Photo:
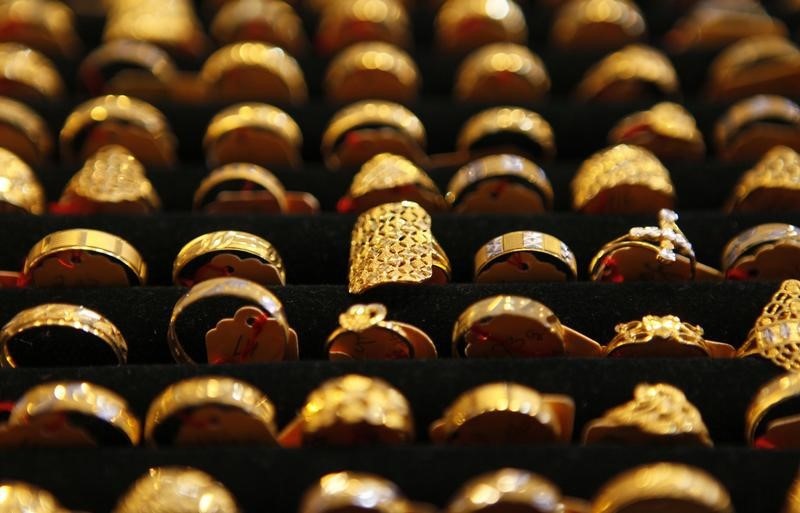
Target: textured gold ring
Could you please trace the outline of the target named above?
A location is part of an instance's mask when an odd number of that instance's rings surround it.
[[[639,40],[647,35],[647,26],[641,11],[634,2],[627,0],[574,0],[563,4],[557,12],[551,28],[551,41],[555,46],[568,51],[583,50],[614,49]]]
[[[316,47],[322,55],[332,55],[351,45],[366,41],[374,41],[388,43],[401,48],[409,48],[412,39],[408,14],[401,0],[355,0],[344,2],[331,2],[322,10],[317,29]]]
[[[473,153],[517,153],[535,158],[549,159],[555,156],[556,149],[552,127],[543,117],[533,111],[516,107],[497,107],[484,110],[468,119],[461,128],[456,143],[457,150]]]
[[[456,493],[444,510],[448,513],[487,513],[493,510],[509,510],[528,513],[550,513],[567,512],[560,490],[548,479],[524,470],[512,468],[502,468],[502,469],[480,475],[467,481]]]
[[[157,445],[163,442],[163,437],[159,437],[159,430],[173,424],[178,423],[177,431],[170,442],[177,445],[195,445],[217,443],[255,443],[276,445],[278,435],[275,419],[275,408],[271,401],[255,387],[243,381],[223,376],[201,376],[180,381],[169,386],[152,401],[146,417],[143,439],[150,445]]]
[[[800,280],[789,279],[782,282],[780,286],[763,309],[749,333],[745,341],[739,348],[737,352],[737,357],[759,357],[787,370],[793,372],[800,371]]]
[[[646,315],[642,319],[619,324],[615,328],[616,334],[603,350],[607,357],[695,357],[732,358],[736,353],[736,349],[726,343],[710,341],[704,338],[704,330],[699,326],[691,324],[671,315],[664,316]]]
[[[396,513],[402,511],[407,511],[407,501],[395,484],[385,479],[373,474],[357,472],[337,472],[322,476],[319,480],[309,487],[302,497],[298,513],[331,513],[345,509],[356,509],[361,511],[377,513]]]
[[[446,0],[439,9],[435,21],[436,42],[440,50],[449,53],[465,53],[487,44],[499,42],[526,44],[528,36],[528,29],[524,13],[518,4],[511,0]]]
[[[0,93],[20,100],[55,101],[63,96],[65,88],[60,75],[53,62],[40,53],[26,46],[15,43],[0,43]]]
[[[4,149],[12,152],[31,166],[40,166],[44,164],[52,152],[53,146],[53,138],[46,122],[32,109],[23,103],[4,97],[0,97],[0,136],[2,137]]]
[[[724,207],[728,212],[779,212],[796,210],[798,200],[800,200],[800,155],[794,150],[785,146],[775,146],[765,153],[754,167],[742,174],[734,188]]]
[[[255,235],[240,231],[226,230],[206,233],[190,241],[182,247],[174,261],[172,273],[173,281],[176,285],[189,286],[213,278],[225,276],[232,276],[246,279],[262,285],[285,285],[285,269],[281,256],[269,242]]]
[[[45,193],[33,170],[22,160],[10,151],[0,147],[0,212],[24,212],[37,215],[43,214],[46,208],[45,199]]]
[[[509,43],[495,43],[481,47],[467,56],[459,67],[456,75],[454,93],[455,98],[461,101],[480,102],[530,102],[539,100],[549,92],[551,84],[548,72],[542,60],[525,46]]]
[[[94,50],[85,57],[78,70],[79,79],[88,92],[93,95],[110,94],[122,94],[142,98],[163,98],[167,96],[169,86],[178,74],[178,69],[167,52],[148,42],[133,40],[115,40],[104,44]]]
[[[702,160],[705,155],[706,147],[701,133],[692,114],[678,104],[669,102],[661,102],[647,110],[634,113],[620,120],[609,133],[609,143],[614,144],[628,144],[638,146],[646,149],[653,153],[657,158],[673,160]]]
[[[151,511],[192,512],[205,511],[217,513],[240,513],[236,500],[227,488],[205,472],[191,468],[171,467],[152,468],[132,485],[119,500],[112,513],[139,513],[143,511]]]

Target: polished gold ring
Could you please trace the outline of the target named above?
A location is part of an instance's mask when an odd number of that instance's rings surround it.
[[[267,104],[250,102],[234,105],[224,109],[215,115],[207,127],[203,141],[203,145],[207,163],[213,168],[221,165],[245,161],[249,163],[268,167],[275,166],[297,170],[302,164],[301,150],[303,141],[301,129],[290,115],[281,109]]]
[[[702,160],[705,155],[706,148],[702,134],[698,128],[695,119],[685,108],[678,104],[669,102],[661,102],[647,110],[634,113],[620,120],[609,133],[609,143],[614,144],[627,144],[641,147],[653,153],[657,158],[673,160]]]
[[[205,472],[191,468],[171,467],[159,467],[150,469],[131,486],[119,500],[112,513],[140,513],[144,511],[196,512],[203,511],[218,513],[240,513],[236,500],[227,488]]]
[[[380,304],[358,304],[352,306],[339,316],[339,326],[329,335],[325,344],[325,352],[331,360],[386,359],[429,359],[438,357],[435,344],[425,332],[414,326],[403,322],[386,320],[388,312],[385,306]]]
[[[80,415],[101,421],[105,425],[110,426],[124,438],[127,444],[135,446],[139,444],[141,436],[140,421],[132,411],[124,398],[106,388],[86,382],[57,381],[38,385],[25,392],[11,411],[8,422],[12,426],[25,426],[47,430],[47,422],[55,416],[64,415]],[[84,432],[85,426],[76,424],[73,428]],[[83,435],[90,436],[88,432]]]
[[[203,336],[208,362],[214,364],[293,360],[298,358],[297,334],[290,328],[281,301],[268,290],[255,282],[235,277],[211,278],[196,284],[175,303],[171,314],[167,339],[172,355],[178,363],[196,364],[182,343],[178,334],[178,321],[189,308],[209,298],[227,298],[240,300],[249,304],[239,308],[232,316],[221,319]]]
[[[741,233],[728,242],[723,251],[722,258],[722,267],[727,279],[744,280],[756,279],[767,280],[782,280],[792,278],[800,278],[796,263],[800,257],[800,228],[790,224],[770,223],[755,226]]]
[[[717,122],[714,129],[715,141],[720,158],[730,161],[757,160],[774,147],[781,145],[800,150],[800,106],[786,98],[772,95],[757,95],[738,102],[729,108]]]
[[[800,394],[800,375],[795,372],[790,372],[779,376],[762,385],[749,404],[745,416],[745,433],[749,444],[754,447],[776,449],[796,449],[798,445],[796,436],[797,428],[797,416],[786,412],[780,413],[781,406],[797,399]]]
[[[402,48],[410,47],[412,39],[408,14],[401,0],[355,0],[344,2],[331,2],[321,11],[321,15],[317,28],[317,36],[316,40],[317,50],[324,55],[332,55],[353,44],[366,41],[384,42]]]
[[[582,50],[615,49],[636,42],[646,36],[647,32],[646,22],[640,10],[634,2],[627,0],[574,0],[564,3],[557,12],[551,28],[550,39],[555,46],[568,51]]]
[[[226,2],[219,10],[212,20],[209,30],[215,40],[222,44],[228,44],[245,41],[262,41],[284,48],[291,54],[297,56],[303,54],[307,50],[308,42],[303,27],[302,21],[292,6],[283,1],[264,2],[259,0],[242,0],[233,2]]]
[[[638,384],[634,391],[634,398],[630,401],[607,411],[600,417],[589,422],[584,429],[583,440],[585,444],[620,443],[628,445],[657,444],[708,446],[713,446],[708,430],[698,409],[689,401],[681,390],[669,384]]]
[[[207,58],[200,73],[200,78],[214,90],[216,94],[226,99],[261,100],[298,105],[307,102],[308,93],[304,75],[297,61],[282,48],[265,43],[248,41],[224,46]]]
[[[115,286],[144,285],[147,277],[147,266],[138,251],[126,241],[114,235],[102,231],[87,229],[70,229],[49,234],[34,245],[27,255],[23,269],[23,273],[28,283],[34,286],[46,287],[61,286],[71,287],[86,286]]]
[[[499,295],[483,299],[473,304],[463,311],[455,322],[451,339],[453,356],[472,358],[499,357],[600,356],[604,350],[597,342],[562,324],[551,309],[539,302],[526,297],[506,295]]]
[[[544,395],[528,387],[515,383],[504,382],[481,385],[460,395],[443,413],[442,417],[432,423],[429,429],[431,439],[435,442],[462,445],[507,444],[568,442],[572,435],[575,405],[571,397],[563,395]]]
[[[15,154],[4,148],[0,148],[0,212],[25,212],[31,214],[40,215],[44,213],[46,206],[45,193],[33,170]]]
[[[15,43],[0,43],[0,93],[20,100],[55,101],[63,96],[65,87],[58,71],[53,62],[40,53],[26,46]]]
[[[85,162],[83,166],[68,182],[56,206],[66,212],[85,214],[105,213],[146,214],[161,210],[161,201],[151,182],[147,178],[144,167],[126,148],[116,145],[103,146]]]
[[[695,357],[728,358],[735,356],[737,350],[729,344],[704,339],[704,330],[699,326],[691,324],[671,315],[664,316],[646,315],[642,319],[619,324],[615,328],[616,334],[604,348],[604,352],[607,357]]]
[[[190,241],[182,247],[174,261],[172,272],[173,282],[178,285],[191,287],[197,283],[213,278],[228,276],[243,278],[264,285],[286,285],[285,270],[282,258],[272,244],[258,236],[240,231],[226,230],[206,233]]]
[[[0,97],[0,137],[2,137],[4,149],[11,151],[29,165],[35,167],[43,165],[51,154],[53,147],[53,138],[46,122],[33,110],[23,103],[4,97]]]
[[[577,262],[573,253],[565,243],[552,235],[534,231],[517,231],[507,233],[492,239],[478,250],[474,258],[474,278],[476,283],[514,282],[525,281],[571,281],[577,279]]]
[[[111,144],[118,144],[126,148],[147,167],[171,167],[175,161],[175,138],[165,117],[158,109],[143,101],[123,95],[107,95],[92,99],[76,107],[66,120],[59,135],[61,158],[70,163],[83,162],[102,147]]]
[[[14,341],[17,337],[26,332],[43,328],[69,328],[83,332],[95,337],[110,349],[117,364],[126,364],[128,355],[128,345],[123,335],[113,323],[98,313],[85,307],[76,305],[56,303],[48,303],[21,311],[0,329],[0,367],[14,368],[25,363],[17,360],[12,354],[15,345]]]
[[[133,40],[115,40],[101,45],[86,56],[78,69],[78,75],[84,87],[91,95],[112,94],[123,94],[145,99],[151,98],[162,99],[168,95],[169,87],[178,74],[178,69],[167,52],[149,42]]]
[[[288,208],[287,193],[282,184],[275,176],[264,168],[255,164],[239,163],[225,165],[216,169],[203,179],[194,193],[193,202],[193,209],[216,213],[225,212],[255,211],[267,213],[279,213],[286,212]]]
[[[276,412],[273,404],[261,391],[246,382],[223,376],[201,376],[180,381],[169,386],[152,401],[147,413],[144,431],[144,440],[151,445],[160,444],[159,429],[172,421],[179,421],[179,427],[172,443],[179,445],[193,445],[215,443],[257,443],[273,445],[277,444]]]
[[[511,43],[494,43],[479,48],[466,57],[458,69],[455,81],[454,95],[459,101],[480,102],[530,102],[540,100],[550,91],[551,82],[546,68],[541,58],[524,46]]]
[[[446,0],[439,9],[435,21],[436,42],[439,49],[449,53],[465,53],[487,44],[499,42],[526,44],[528,37],[528,29],[524,13],[518,4],[512,0]]]
[[[524,156],[530,155],[531,157],[549,159],[555,157],[556,149],[552,127],[542,116],[532,111],[516,107],[497,107],[484,110],[468,119],[462,127],[457,138],[456,147],[459,151],[474,153],[519,153]]]
[[[427,158],[425,153],[426,133],[423,124],[414,113],[397,103],[373,100],[368,100],[354,103],[338,111],[330,121],[322,136],[321,151],[323,159],[328,169],[357,168],[375,155],[388,152],[405,157],[419,165],[424,164]]]

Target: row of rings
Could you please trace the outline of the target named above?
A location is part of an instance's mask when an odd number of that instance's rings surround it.
[[[485,109],[466,121],[458,134],[455,155],[427,156],[426,151],[426,132],[422,121],[411,111],[397,103],[371,99],[354,103],[338,111],[331,119],[322,135],[321,154],[328,169],[356,169],[378,153],[391,152],[405,157],[424,169],[482,154],[509,152],[536,159],[550,159],[557,153],[554,132],[548,121],[534,111],[508,106]],[[107,95],[94,98],[76,107],[66,120],[59,136],[61,157],[68,165],[83,161],[110,141],[125,146],[144,165],[150,167],[169,167],[175,164],[176,140],[165,116],[149,103],[130,96]],[[230,106],[217,113],[207,127],[203,142],[207,163],[213,167],[243,160],[268,167],[295,169],[301,166],[302,129],[288,113],[272,105],[249,102]],[[724,160],[749,161],[758,159],[773,146],[784,145],[800,150],[800,106],[781,96],[757,95],[734,104],[717,122],[714,135],[719,154]],[[677,103],[664,102],[622,118],[609,132],[609,142],[613,144],[632,144],[647,149],[660,159],[701,160],[705,153],[706,145],[692,115]],[[44,120],[22,103],[3,96],[1,104],[0,121],[12,133],[4,135],[4,146],[32,166],[40,166],[51,153],[53,139]]]
[[[441,510],[432,504],[416,502],[409,500],[396,484],[378,475],[363,472],[341,471],[324,475],[308,487],[300,501],[298,513],[333,513],[341,511],[359,511],[364,513],[409,512],[436,513],[484,513],[511,510],[521,513],[620,513],[648,508],[671,508],[663,511],[691,511],[701,513],[735,513],[727,488],[707,471],[685,464],[669,462],[657,462],[642,465],[617,474],[600,488],[591,502],[566,496],[551,480],[526,470],[515,468],[503,468],[483,473],[467,480]],[[204,471],[188,467],[158,467],[150,469],[123,494],[112,513],[139,513],[143,511],[166,511],[180,513],[241,513],[237,500],[226,487]],[[0,506],[9,511],[24,511],[28,513],[68,513],[50,492],[23,482],[0,482]],[[800,512],[799,481],[793,484],[788,492],[785,513]]]
[[[319,16],[315,43],[318,54],[329,55],[357,42],[367,40],[387,42],[407,49],[413,40],[406,0],[373,0],[358,2],[336,2],[316,0],[306,5]],[[563,50],[614,49],[624,44],[640,41],[647,36],[646,20],[640,9],[629,0],[569,0],[561,3],[551,24],[550,43]],[[447,0],[440,3],[434,23],[437,48],[443,52],[459,55],[489,42],[528,43],[528,28],[523,9],[513,0]],[[724,2],[699,3],[665,35],[664,44],[672,51],[718,47],[752,35],[787,35],[785,23],[772,17],[760,5],[732,6]],[[305,54],[310,46],[301,19],[291,4],[281,1],[268,6],[252,0],[240,0],[219,6],[212,2],[214,14],[209,31],[217,43],[226,44],[246,40],[257,40],[282,46],[295,56]],[[145,16],[149,10],[131,8],[124,2],[113,3],[104,35],[106,43],[131,40],[159,46],[174,53],[196,57],[208,45],[191,2],[179,1],[158,18]],[[5,37],[10,40],[31,45],[36,49],[56,57],[75,57],[81,47],[72,12],[66,5],[38,0],[18,0],[14,8],[7,7],[0,12],[0,27],[13,24],[17,29]]]
[[[86,382],[55,382],[38,385],[27,391],[11,408],[7,423],[0,429],[0,446],[53,446],[138,445],[142,439],[149,445],[197,446],[219,444],[260,444],[287,447],[351,446],[410,443],[416,438],[412,409],[404,395],[382,379],[350,374],[328,380],[310,393],[297,416],[279,432],[275,405],[258,388],[238,379],[220,376],[198,376],[172,384],[152,400],[143,425],[121,396],[105,388]],[[457,445],[564,444],[572,442],[576,409],[573,397],[557,394],[544,394],[518,383],[499,382],[480,385],[459,395],[427,429],[431,442]],[[635,387],[633,399],[611,409],[585,425],[580,439],[585,444],[714,446],[699,410],[689,401],[681,390],[667,383],[642,383]],[[762,386],[751,402],[745,414],[745,432],[748,443],[758,448],[795,449],[799,447],[800,422],[794,410],[787,411],[787,406],[800,397],[800,373],[785,373]],[[54,427],[54,418],[65,419]]]
[[[800,280],[786,280],[764,308],[742,346],[737,350],[731,345],[706,339],[702,328],[673,316],[646,315],[641,319],[619,324],[615,328],[616,334],[606,345],[562,324],[552,310],[532,299],[518,296],[495,296],[481,300],[467,308],[456,321],[452,333],[452,353],[453,357],[482,358],[511,357],[520,358],[561,356],[586,357],[709,357],[714,358],[759,357],[791,371],[800,369],[800,352],[796,349],[800,336]],[[182,363],[208,362],[214,364],[297,360],[300,349],[297,334],[290,326],[280,300],[266,289],[253,282],[229,277],[211,279],[197,284],[178,300],[173,309],[168,330],[168,343],[175,361]],[[109,355],[110,362],[127,363],[128,344],[119,329],[101,314],[81,306],[58,303],[48,303],[24,310],[12,318],[0,331],[0,365],[7,367],[27,366],[49,360],[52,365],[64,365],[73,344],[63,344],[63,353],[37,351],[37,333],[54,328],[70,328],[98,340]],[[381,304],[353,305],[339,317],[339,325],[325,341],[324,348],[328,358],[335,360],[388,359],[430,359],[438,356],[437,346],[424,331],[408,323],[387,320],[387,309]],[[207,322],[211,314],[199,315],[198,305],[220,298],[238,302],[239,308],[229,317],[213,319],[203,338],[204,344],[184,345],[181,340],[195,340],[187,332],[197,332],[197,322]],[[55,333],[45,331],[45,339],[51,344]],[[84,363],[87,354],[82,354],[77,364]]]

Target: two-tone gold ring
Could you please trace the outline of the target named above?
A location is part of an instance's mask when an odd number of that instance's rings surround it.
[[[577,264],[574,254],[564,242],[549,234],[533,231],[517,231],[504,234],[490,240],[477,251],[474,258],[474,278],[476,283],[535,281],[571,281],[577,279]]]
[[[742,280],[783,280],[793,278],[800,278],[800,269],[796,264],[800,256],[800,228],[793,225],[780,223],[770,223],[755,226],[741,233],[728,242],[723,251],[722,258],[722,267],[727,279]]]
[[[729,161],[754,161],[759,159],[773,147],[782,145],[794,149],[800,149],[800,106],[785,97],[770,95],[757,95],[740,101],[731,106],[717,122],[714,129],[714,135],[718,153],[721,159]]]

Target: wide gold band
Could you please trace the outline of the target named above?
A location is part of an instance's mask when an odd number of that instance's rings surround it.
[[[10,0],[0,4],[0,31],[4,34],[10,34],[14,41],[31,47],[51,56],[66,59],[74,58],[76,53],[80,50],[81,44],[75,30],[75,23],[73,11],[64,3],[51,1]]]
[[[180,416],[195,408],[213,407],[227,409],[232,409],[258,424],[263,430],[261,435],[275,443],[277,438],[276,415],[274,405],[261,391],[246,382],[227,377],[217,376],[203,376],[183,380],[169,386],[152,401],[146,417],[144,432],[144,438],[147,443],[153,445],[157,443],[156,432],[163,423],[176,416]],[[225,437],[224,433],[216,436]]]
[[[45,193],[34,172],[26,163],[11,152],[0,147],[0,211],[8,209],[14,211],[18,210],[32,214],[39,215],[45,213]]]
[[[31,166],[41,166],[51,154],[53,147],[53,139],[47,124],[36,112],[25,104],[6,97],[0,97],[0,133],[3,137],[5,149],[11,151]]]
[[[223,277],[210,279],[194,285],[187,293],[180,297],[174,306],[171,314],[169,328],[167,334],[167,340],[174,359],[180,363],[192,364],[196,363],[189,355],[179,339],[177,331],[177,321],[186,309],[195,304],[209,298],[220,297],[226,297],[237,298],[251,303],[263,311],[271,320],[276,322],[280,328],[283,340],[278,343],[283,345],[281,353],[291,352],[287,347],[293,340],[291,332],[282,304],[279,299],[263,286],[251,281],[232,277]],[[296,334],[294,339],[296,343]]]
[[[328,513],[349,509],[356,509],[361,511],[377,513],[397,513],[404,510],[402,505],[406,500],[396,485],[388,480],[372,474],[357,472],[339,472],[328,474],[323,476],[308,489],[302,497],[298,513]]]
[[[598,513],[615,513],[639,506],[655,508],[662,501],[674,508],[705,513],[733,513],[733,507],[728,492],[715,478],[698,468],[676,463],[650,463],[619,474],[603,486],[595,497],[592,511]]]
[[[308,93],[304,75],[297,61],[282,48],[265,43],[248,41],[224,46],[208,57],[200,73],[200,78],[206,83],[216,88],[219,94],[227,98],[239,98],[244,95],[275,102],[294,104],[304,104],[308,98]],[[252,79],[245,86],[241,79],[227,81],[229,75],[244,73]]]
[[[226,487],[218,482],[211,476],[202,471],[186,467],[157,467],[151,469],[131,486],[121,498],[113,510],[113,513],[139,513],[143,511],[180,512],[196,512],[205,511],[217,513],[240,513],[234,497]]]
[[[717,122],[714,129],[714,137],[720,157],[725,160],[757,159],[773,147],[780,144],[786,144],[794,146],[796,141],[800,139],[800,106],[787,98],[771,95],[757,95],[738,102],[729,108]]]
[[[543,395],[528,387],[514,383],[503,382],[482,385],[460,395],[444,412],[442,418],[434,422],[430,427],[430,437],[437,442],[447,442],[465,444],[486,443],[488,438],[495,444],[514,441],[519,442],[523,441],[545,443],[569,441],[572,434],[574,414],[574,404],[571,398],[564,396],[553,396]],[[514,433],[509,433],[509,429],[504,429],[502,417],[509,419],[513,417]],[[527,430],[522,424],[529,424]]]
[[[561,240],[551,235],[533,231],[515,231],[493,238],[479,249],[474,258],[474,276],[476,282],[510,281],[510,280],[533,281],[544,280],[568,281],[577,279],[577,261],[569,247]],[[508,262],[511,257],[517,255],[529,254],[532,258],[533,262],[523,261],[511,263],[511,267],[502,270],[492,269],[495,265]]]
[[[38,416],[57,413],[76,413],[97,418],[113,427],[125,436],[132,446],[138,445],[141,437],[140,421],[130,409],[125,399],[112,391],[100,386],[85,382],[58,381],[35,386],[27,391],[17,402],[10,414],[8,421],[10,425],[22,425],[30,423]]]
[[[644,37],[647,32],[646,22],[640,10],[634,2],[626,0],[579,0],[566,3],[558,10],[551,29],[551,40],[555,46],[568,51],[582,50],[613,49],[629,43],[633,43]]]
[[[696,122],[692,114],[679,104],[668,102],[663,102],[655,105],[649,109],[632,114],[619,121],[609,133],[609,142],[613,144],[629,144],[645,148],[659,158],[665,158],[675,160],[699,160],[703,158],[706,149],[702,134],[697,127]]]
[[[66,327],[85,332],[97,338],[112,350],[118,363],[123,364],[127,363],[128,345],[120,330],[107,319],[98,313],[82,306],[56,303],[48,303],[21,311],[0,329],[0,353],[2,357],[0,361],[0,367],[17,367],[18,363],[11,353],[10,345],[14,338],[26,331],[44,327]]]
[[[508,43],[494,43],[480,48],[466,57],[458,69],[455,83],[454,96],[461,101],[486,102],[528,102],[535,101],[545,96],[549,91],[551,84],[548,73],[542,60],[525,46]],[[511,76],[515,80],[508,80]]]
[[[258,236],[245,232],[230,230],[206,233],[192,240],[182,247],[174,261],[172,273],[173,282],[177,285],[192,286],[195,282],[193,277],[185,275],[185,269],[192,266],[195,260],[205,260],[219,254],[230,253],[244,257],[242,265],[249,259],[256,259],[258,267],[267,266],[274,272],[277,284],[285,285],[285,268],[281,257],[272,244]],[[226,274],[237,276],[237,269],[226,270]],[[242,269],[242,271],[249,275],[249,269]],[[260,283],[264,285],[276,283]]]
[[[449,53],[465,53],[484,45],[500,41],[521,44],[525,44],[529,35],[524,13],[516,2],[504,0],[500,2],[489,0],[446,0],[439,9],[435,21],[436,40],[438,48]]]
[[[87,55],[81,63],[78,74],[84,86],[92,94],[123,94],[138,97],[152,96],[157,98],[166,96],[168,87],[178,74],[178,70],[168,53],[153,44],[143,41],[122,39],[108,42],[97,48]],[[123,67],[122,71],[117,71],[117,67]]]
[[[132,130],[116,142],[125,147],[147,166],[168,167],[175,162],[175,138],[165,117],[158,109],[143,101],[123,95],[107,95],[92,99],[76,107],[66,120],[59,135],[61,158],[71,163],[82,160],[98,149],[90,142],[85,140],[98,126],[117,125],[119,130]]]
[[[196,190],[193,199],[193,208],[197,210],[207,208],[209,203],[217,202],[217,198],[212,198],[208,195],[219,187],[226,183],[249,182],[256,185],[269,195],[277,212],[286,212],[288,207],[285,189],[279,180],[271,173],[262,167],[254,164],[236,163],[225,165],[216,169],[203,179]]]
[[[37,285],[37,269],[52,257],[57,257],[59,253],[75,251],[105,256],[113,263],[124,268],[132,285],[142,285],[146,282],[147,274],[147,266],[138,251],[126,241],[114,235],[102,231],[87,229],[70,229],[49,234],[32,247],[26,258],[23,269],[23,274],[30,280],[33,285]],[[67,273],[71,270],[68,265],[62,273]],[[96,281],[102,285],[102,280],[100,276]]]
[[[553,513],[565,511],[560,490],[552,482],[545,478],[527,471],[513,468],[504,468],[499,470],[480,475],[466,482],[455,494],[448,504],[447,511],[451,513],[480,513],[485,511],[498,510],[529,511],[539,513]]]
[[[160,209],[161,201],[151,182],[147,178],[144,167],[128,150],[121,146],[113,145],[102,147],[84,163],[83,167],[68,182],[58,202],[82,214],[101,213],[151,213]]]
[[[212,21],[209,29],[215,40],[222,44],[229,44],[242,41],[250,41],[257,40],[273,44],[285,49],[293,55],[298,56],[306,51],[308,44],[301,20],[292,6],[283,1],[264,2],[257,0],[226,2],[219,10]]]
[[[378,41],[391,44],[405,49],[411,44],[411,34],[409,18],[404,5],[400,0],[355,0],[346,2],[332,2],[322,10],[317,30],[317,49],[324,55],[331,55],[342,50],[352,44],[364,41]]]
[[[491,212],[539,212],[552,209],[553,191],[552,186],[545,172],[532,161],[512,154],[496,154],[474,160],[457,171],[448,184],[446,198],[456,212],[477,212],[485,210]],[[523,192],[512,188],[517,181],[538,197],[529,197]],[[488,194],[478,190],[484,184],[488,186],[497,183]],[[511,201],[516,199],[526,199],[529,201]]]
[[[620,443],[638,445],[655,442],[661,444],[713,446],[708,430],[698,409],[688,401],[683,392],[675,387],[664,383],[652,384],[640,384],[636,386],[633,400],[609,410],[600,417],[589,422],[584,429],[583,439],[585,444],[608,443]]]
[[[406,52],[395,46],[380,42],[366,42],[354,44],[341,52],[329,63],[324,79],[324,88],[329,99],[335,102],[342,103],[368,99],[386,100],[407,103],[416,99],[420,86],[420,75],[416,63]]]
[[[665,96],[672,96],[679,93],[679,84],[677,74],[670,61],[663,53],[650,47],[642,45],[631,45],[607,56],[587,71],[576,90],[576,96],[582,101],[592,101],[611,95],[613,99],[617,99],[616,94],[611,92],[611,88],[619,83],[630,82],[639,82],[649,84],[655,87]]]
[[[722,264],[723,270],[730,278],[747,279],[748,276],[742,276],[735,271],[744,267],[758,271],[758,277],[769,279],[773,277],[769,271],[763,272],[759,268],[761,259],[768,258],[768,253],[778,248],[794,248],[800,251],[800,228],[790,224],[770,223],[755,226],[741,233],[728,242],[723,251],[722,258]],[[776,264],[771,260],[763,263],[768,268]]]
[[[409,201],[381,205],[368,210],[358,217],[351,236],[351,242],[348,289],[351,294],[359,294],[379,285],[395,283],[412,284],[449,281],[451,271],[449,261],[431,233],[431,217],[419,204]]]
[[[473,116],[465,122],[458,135],[456,146],[459,151],[473,151],[484,138],[500,133],[518,134],[530,139],[532,143],[538,146],[543,158],[551,158],[555,156],[556,150],[553,131],[551,125],[540,115],[530,110],[514,107],[498,107],[484,110]]]
[[[745,415],[745,431],[747,439],[750,445],[755,445],[759,433],[763,427],[763,422],[771,410],[788,401],[800,396],[800,374],[792,372],[777,377],[762,385],[751,401]]]
[[[5,94],[23,100],[38,100],[55,101],[63,95],[65,87],[55,65],[46,57],[40,53],[26,46],[15,43],[0,43],[0,80],[12,85]]]

